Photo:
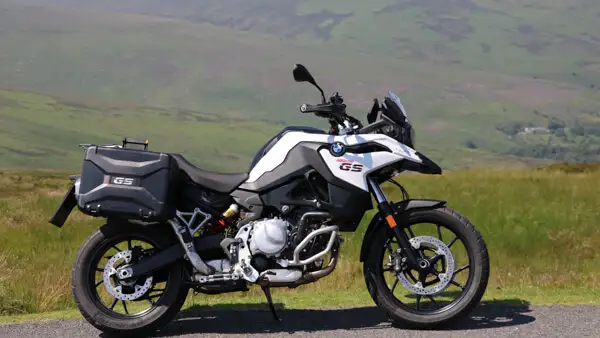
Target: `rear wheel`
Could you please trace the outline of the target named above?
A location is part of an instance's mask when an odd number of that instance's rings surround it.
[[[180,261],[148,276],[142,276],[134,280],[119,281],[114,274],[115,269],[124,264],[146,259],[175,243],[173,234],[169,232],[170,228],[152,228],[126,223],[115,225],[106,225],[91,235],[81,248],[73,265],[72,276],[72,291],[78,308],[86,320],[101,331],[122,334],[145,334],[157,329],[166,324],[178,313],[187,296],[188,288],[184,283],[184,262]]]
[[[449,208],[413,212],[409,218],[409,226],[406,230],[412,246],[427,260],[429,266],[426,271],[418,271],[407,267],[394,235],[382,225],[371,241],[364,264],[364,275],[368,290],[375,303],[397,324],[413,328],[436,328],[446,326],[467,315],[480,301],[487,286],[489,275],[489,262],[487,248],[480,234],[465,217]],[[464,248],[462,253],[460,247]]]

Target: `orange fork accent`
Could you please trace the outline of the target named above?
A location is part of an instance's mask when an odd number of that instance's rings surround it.
[[[386,220],[390,228],[393,228],[397,226],[397,225],[392,215],[388,215],[387,217],[386,215]]]

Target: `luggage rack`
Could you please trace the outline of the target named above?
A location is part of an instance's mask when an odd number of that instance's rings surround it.
[[[114,144],[109,144],[101,145],[82,143],[84,144],[79,144],[79,147],[86,149],[93,146],[96,146],[104,148],[126,148],[126,144],[144,145],[144,150],[148,150],[149,140],[141,140],[132,138],[124,137],[122,141],[122,145]]]

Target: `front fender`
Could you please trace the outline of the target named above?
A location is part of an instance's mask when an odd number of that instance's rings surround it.
[[[442,207],[447,203],[446,201],[425,199],[411,199],[391,204],[392,210],[397,213],[400,217],[404,216],[405,217],[412,212],[424,210],[437,209]],[[365,257],[366,251],[371,240],[379,226],[387,226],[383,217],[380,212],[377,212],[371,220],[364,235],[360,253],[360,262],[363,262]]]

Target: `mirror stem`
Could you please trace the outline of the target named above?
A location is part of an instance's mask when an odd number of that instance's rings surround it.
[[[321,86],[319,86],[315,84],[316,87],[320,92],[322,96],[322,104],[328,103],[327,102],[327,101],[325,97],[324,92],[320,87]]]

